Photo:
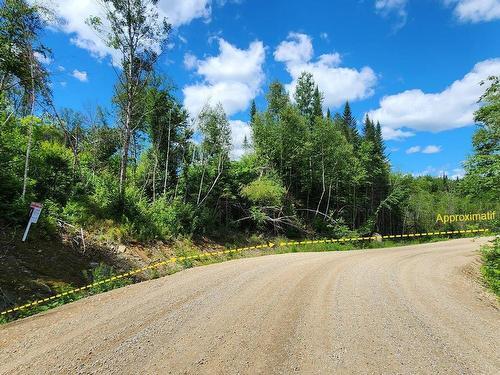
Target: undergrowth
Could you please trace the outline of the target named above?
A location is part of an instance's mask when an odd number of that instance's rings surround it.
[[[492,243],[493,244],[486,245],[481,249],[483,264],[481,268],[481,272],[488,287],[500,298],[500,238],[496,238]]]

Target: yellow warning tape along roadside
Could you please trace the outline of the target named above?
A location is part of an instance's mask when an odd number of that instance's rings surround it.
[[[96,282],[42,299],[18,306],[0,313],[0,315],[4,315],[39,305],[73,294],[78,293],[97,286],[108,283],[127,277],[132,276],[145,271],[157,268],[168,264],[186,260],[199,259],[208,257],[228,254],[233,253],[237,253],[249,250],[268,248],[272,248],[276,246],[273,242],[267,244],[231,249],[220,251],[204,253],[190,256],[173,257],[167,260],[159,262],[121,274]],[[390,235],[377,237],[373,236],[365,237],[357,237],[334,239],[315,240],[293,241],[280,242],[277,246],[282,247],[298,245],[302,245],[328,243],[334,243],[351,242],[369,240],[374,240],[381,237],[383,239],[406,238],[439,235],[458,234],[488,232],[488,229],[475,229],[473,230],[442,231],[422,233],[408,234]]]

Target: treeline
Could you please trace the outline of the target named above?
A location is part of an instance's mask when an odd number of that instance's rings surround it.
[[[169,25],[154,15],[150,1],[104,1],[104,10],[112,29],[103,36],[123,57],[112,103],[109,108],[91,108],[85,113],[57,108],[52,101],[49,82],[50,75],[36,55],[50,53],[37,38],[44,25],[40,13],[44,10],[20,0],[5,0],[0,9],[0,86],[0,209],[4,225],[23,224],[29,201],[44,202],[43,224],[48,231],[61,219],[115,239],[169,239],[181,235],[216,236],[240,233],[262,233],[293,236],[340,236],[352,234],[393,233],[434,230],[436,213],[470,212],[498,206],[499,188],[499,79],[492,78],[490,87],[483,98],[485,105],[476,115],[481,124],[474,138],[475,153],[466,164],[467,176],[462,180],[450,180],[446,177],[415,177],[392,172],[379,125],[367,117],[358,125],[347,102],[341,114],[324,114],[322,93],[309,73],[302,73],[291,101],[281,82],[273,82],[267,90],[267,106],[259,111],[252,102],[250,114],[252,137],[245,142],[245,154],[238,160],[231,160],[231,128],[222,106],[206,106],[191,124],[189,115],[176,96],[173,84],[157,71],[158,52],[170,31]],[[101,34],[102,20],[94,17],[88,21]]]

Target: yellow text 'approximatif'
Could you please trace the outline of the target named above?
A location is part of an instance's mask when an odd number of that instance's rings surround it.
[[[445,215],[438,214],[435,222],[440,222],[444,224],[449,223],[457,222],[480,221],[486,221],[495,219],[496,211],[490,211],[492,212],[480,213],[459,214]]]

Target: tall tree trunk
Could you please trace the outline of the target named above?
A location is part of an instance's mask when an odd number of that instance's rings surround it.
[[[29,169],[29,162],[32,142],[33,130],[33,118],[35,102],[35,89],[33,60],[34,56],[30,48],[30,74],[31,82],[30,105],[30,117],[28,132],[28,140],[25,157],[25,161],[23,181],[22,198],[24,201],[26,193]]]
[[[319,212],[320,207],[326,190],[325,179],[325,174],[324,159],[324,155],[322,155],[322,192],[316,209],[315,218]],[[326,213],[327,215],[327,212]]]
[[[126,123],[123,136],[123,146],[122,151],[120,168],[119,185],[119,190],[120,198],[123,204],[125,188],[127,168],[128,164],[128,159],[130,143],[130,137],[129,120],[127,115]]]
[[[153,167],[153,173],[152,180],[153,178],[152,184],[153,202],[155,202],[156,198],[156,177],[158,161],[158,151],[156,147],[155,152],[155,161]]]
[[[329,211],[331,196],[332,183],[330,181],[328,192],[328,197],[326,209],[325,214],[328,215],[329,215]]]
[[[171,132],[171,110],[169,113],[169,118],[167,146],[167,151],[165,167],[164,185],[163,188],[163,194],[166,195],[167,189],[167,185],[169,169],[170,146]]]
[[[203,169],[200,183],[197,200],[197,204],[198,206],[200,202],[202,189],[205,172],[205,166],[203,158],[202,160],[202,165]]]

